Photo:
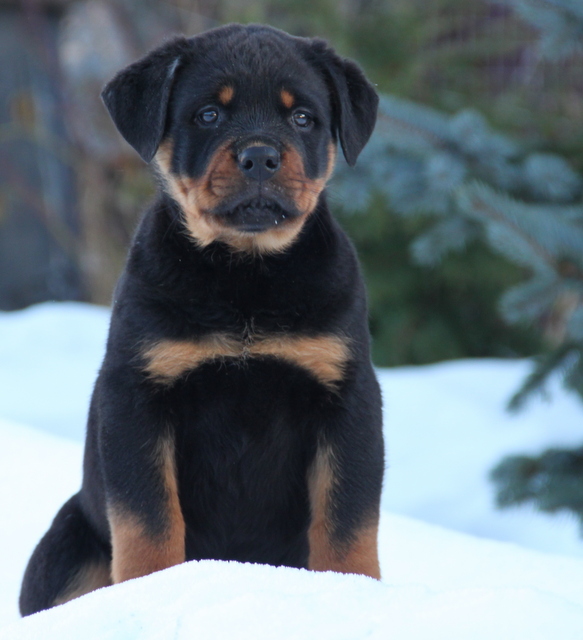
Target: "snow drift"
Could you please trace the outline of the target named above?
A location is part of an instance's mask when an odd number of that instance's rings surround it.
[[[369,578],[229,562],[203,561],[184,564],[150,576],[96,591],[70,603],[36,615],[0,631],[0,640],[159,640],[171,638],[178,640],[238,638],[242,640],[285,639],[352,640],[360,638],[403,640],[487,640],[509,638],[580,640],[583,627],[583,561],[557,558],[447,532],[401,517],[385,515],[383,541],[385,582],[380,584]]]

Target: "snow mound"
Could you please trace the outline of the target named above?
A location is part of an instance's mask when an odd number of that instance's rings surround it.
[[[39,431],[24,425],[8,422],[0,418],[0,513],[3,517],[0,532],[0,626],[17,618],[17,602],[20,584],[28,560],[33,550],[50,525],[58,510],[67,499],[80,488],[82,448],[80,443]]]
[[[521,553],[508,571],[509,550],[501,543],[486,543],[454,533],[455,544],[448,545],[449,533],[432,536],[432,527],[401,518],[387,517],[387,528],[401,529],[400,542],[408,540],[407,530],[437,559],[445,550],[452,565],[459,562],[459,551],[472,558],[486,544],[488,562],[477,575],[471,563],[467,567],[468,581],[455,587],[396,580],[389,567],[385,566],[386,580],[383,584],[365,577],[217,561],[191,562],[142,578],[97,591],[71,602],[23,620],[0,631],[0,640],[158,640],[172,638],[176,640],[237,638],[241,640],[285,639],[353,640],[362,638],[400,640],[491,640],[495,638],[512,638],[580,640],[583,627],[583,593],[580,589],[583,561],[568,561],[532,552]],[[415,542],[391,550],[394,557],[407,558],[404,563],[417,564]],[[492,575],[504,583],[492,586]]]
[[[104,354],[110,314],[109,308],[71,302],[39,304],[18,312],[0,313],[0,417],[38,427],[53,433],[73,438],[82,438],[92,388]]]

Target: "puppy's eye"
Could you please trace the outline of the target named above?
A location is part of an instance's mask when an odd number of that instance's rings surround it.
[[[211,108],[206,108],[197,114],[196,118],[199,123],[205,125],[209,125],[214,124],[218,120],[219,114],[217,109]]]
[[[313,120],[311,116],[307,112],[303,111],[295,111],[292,116],[292,120],[295,125],[302,128],[307,128],[312,124]]]

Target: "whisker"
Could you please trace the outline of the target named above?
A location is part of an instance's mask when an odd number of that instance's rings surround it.
[[[162,242],[164,242],[169,233],[179,224],[180,220],[177,216],[173,216],[170,221],[170,223],[167,228],[163,235],[162,240]],[[181,215],[182,217],[182,212]]]

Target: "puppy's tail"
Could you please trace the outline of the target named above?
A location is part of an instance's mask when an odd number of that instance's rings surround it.
[[[110,566],[111,562],[109,549],[99,540],[90,524],[80,508],[78,495],[74,495],[61,507],[50,528],[38,544],[29,561],[23,580],[19,602],[20,612],[23,617],[60,604],[101,587],[111,584],[110,575]]]

